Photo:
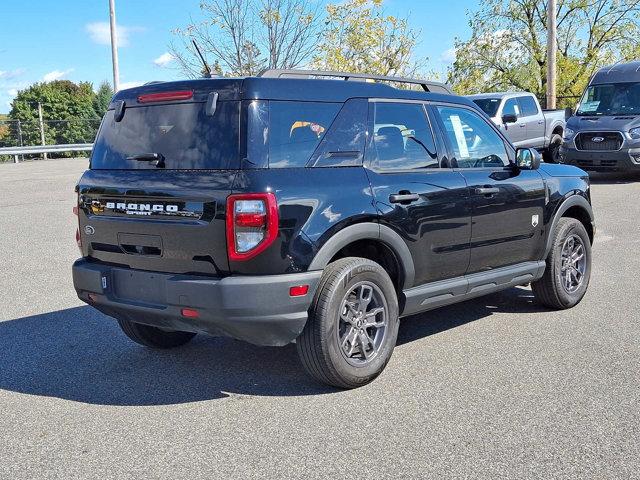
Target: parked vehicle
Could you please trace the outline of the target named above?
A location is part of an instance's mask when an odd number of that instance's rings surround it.
[[[575,116],[569,119],[565,133],[561,155],[565,163],[577,165],[587,170],[602,171],[640,171],[640,60],[601,68],[591,79],[577,108]]]
[[[519,285],[531,284],[538,302],[556,309],[572,308],[584,297],[591,273],[591,246],[595,232],[588,175],[574,166],[542,164],[535,149],[516,149],[471,101],[451,94],[445,85],[427,81],[326,72],[268,71],[258,78],[196,80],[155,84],[117,92],[102,123],[87,170],[78,182],[78,240],[82,258],[73,264],[73,280],[79,298],[117,320],[124,333],[137,343],[155,348],[171,348],[187,343],[197,333],[225,335],[260,345],[284,345],[295,341],[303,366],[317,380],[342,388],[360,387],[376,377],[389,361],[398,335],[399,318]],[[420,83],[424,92],[395,89],[381,81]],[[340,76],[350,81],[330,80],[328,76]],[[370,77],[378,83],[354,81]]]
[[[503,93],[490,93],[467,96],[483,110],[517,148],[535,148],[542,152],[546,162],[556,163],[560,160],[559,153],[562,142],[567,114],[565,110],[542,110],[536,96],[530,93],[522,92],[507,92]]]

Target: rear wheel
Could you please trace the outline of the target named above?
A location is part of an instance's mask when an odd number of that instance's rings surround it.
[[[151,348],[162,349],[166,349],[181,346],[189,342],[195,335],[195,333],[189,332],[164,330],[159,328],[129,321],[119,319],[118,323],[123,332],[132,340],[137,343]]]
[[[377,263],[362,258],[351,257],[338,260],[326,268],[312,304],[308,321],[296,344],[301,361],[307,372],[318,381],[341,388],[355,388],[369,383],[381,373],[391,357],[397,338],[399,322],[397,296],[393,283],[384,269]]]
[[[545,306],[556,309],[566,309],[574,306],[581,301],[588,287],[591,271],[591,243],[588,235],[582,223],[572,218],[561,218],[554,232],[552,247],[547,258],[544,276],[532,284],[532,290],[537,300]]]
[[[543,158],[545,162],[550,163],[559,163],[561,159],[560,154],[560,148],[563,142],[562,135],[558,134],[553,134],[550,140],[548,148],[544,150],[543,154]]]

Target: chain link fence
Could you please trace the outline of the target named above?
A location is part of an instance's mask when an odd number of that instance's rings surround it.
[[[5,119],[0,121],[0,147],[18,147],[27,146],[93,143],[101,121],[100,119],[73,118],[62,120],[25,121]],[[59,157],[86,156],[83,152],[48,153],[49,157]],[[40,154],[24,155],[25,159],[32,159],[45,158]],[[13,156],[0,155],[0,162],[13,161]]]

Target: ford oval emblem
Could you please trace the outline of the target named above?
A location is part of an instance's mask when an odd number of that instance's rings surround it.
[[[592,137],[592,139],[591,140],[596,143],[600,143],[604,141],[605,139],[604,137],[596,136],[597,137]]]
[[[94,227],[88,225],[84,227],[84,231],[86,235],[92,235],[96,232],[95,231]]]

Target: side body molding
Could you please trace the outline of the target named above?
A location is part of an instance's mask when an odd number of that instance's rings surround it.
[[[308,269],[309,270],[322,270],[340,250],[355,241],[364,239],[379,240],[390,248],[397,257],[401,267],[404,281],[404,288],[409,288],[413,286],[415,275],[415,268],[411,254],[406,244],[399,234],[387,226],[369,222],[365,222],[346,227],[331,237],[320,249],[315,256]]]

